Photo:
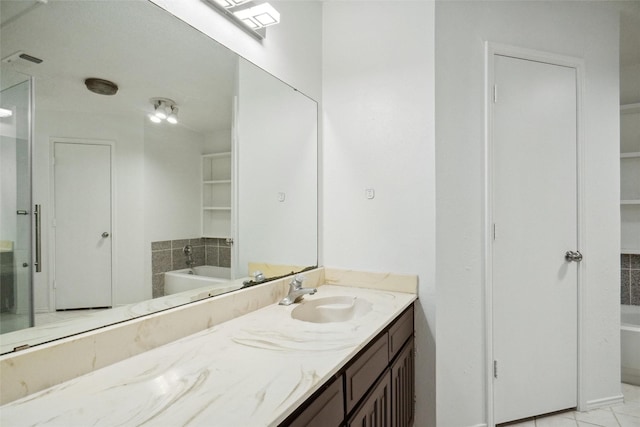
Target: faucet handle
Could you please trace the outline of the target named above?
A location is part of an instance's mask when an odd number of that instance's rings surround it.
[[[290,286],[292,289],[294,288],[298,289],[302,287],[302,284],[305,279],[305,277],[301,274],[296,274],[293,278],[290,284]]]

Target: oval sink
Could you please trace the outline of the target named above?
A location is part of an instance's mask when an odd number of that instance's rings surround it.
[[[371,303],[364,299],[355,297],[341,296],[334,296],[305,301],[296,307],[291,313],[291,317],[298,320],[317,323],[344,322],[361,316],[371,311],[372,307]]]

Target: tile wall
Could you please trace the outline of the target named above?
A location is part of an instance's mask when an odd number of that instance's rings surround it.
[[[226,239],[220,238],[194,238],[192,239],[186,239],[152,242],[151,245],[152,269],[152,284],[153,288],[152,293],[153,298],[164,296],[164,273],[168,271],[177,270],[187,268],[186,261],[186,257],[183,251],[184,246],[190,244],[193,249],[192,257],[195,262],[195,266],[207,265],[231,268],[231,246],[226,243]]]
[[[621,304],[628,305],[640,305],[640,254],[621,254]]]

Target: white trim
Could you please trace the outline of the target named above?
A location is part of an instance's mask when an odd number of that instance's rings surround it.
[[[114,163],[116,147],[116,141],[112,140],[107,140],[83,138],[49,137],[49,167],[50,203],[51,207],[48,227],[50,232],[48,245],[49,249],[49,264],[50,268],[49,279],[49,311],[55,311],[55,292],[53,284],[55,277],[55,227],[53,227],[53,221],[56,217],[55,208],[55,176],[54,151],[55,143],[66,143],[77,144],[109,146],[110,150],[111,220],[111,228],[110,232],[111,242],[111,306],[115,307],[117,282],[117,258],[116,253],[118,234],[113,231],[117,230],[116,217],[116,199],[115,195],[116,183],[115,170]]]
[[[491,240],[493,219],[492,204],[493,197],[492,164],[493,112],[494,55],[499,55],[573,68],[576,72],[576,141],[577,151],[576,155],[577,209],[577,250],[584,254],[588,254],[584,238],[586,234],[584,220],[584,158],[583,113],[582,104],[584,85],[584,59],[485,41],[485,104],[484,179],[484,234],[483,238],[484,264],[484,281],[485,353],[485,401],[488,426],[494,426],[493,375],[493,311],[492,238]],[[577,410],[582,410],[589,405],[582,391],[586,376],[584,371],[585,335],[583,316],[583,308],[585,304],[585,271],[588,261],[582,261],[578,266],[577,280],[578,284],[577,318],[578,326],[577,337],[578,343],[577,366]]]
[[[620,395],[612,396],[604,398],[596,399],[585,402],[585,407],[579,411],[588,411],[601,408],[624,403],[624,397],[621,393]]]

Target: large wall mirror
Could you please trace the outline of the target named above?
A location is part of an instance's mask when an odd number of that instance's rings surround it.
[[[317,265],[317,103],[147,0],[125,1],[1,1],[1,43],[0,106],[7,114],[0,118],[2,206],[0,218],[0,248],[2,256],[1,340],[3,353],[197,300],[184,289],[206,287],[224,292],[238,289],[253,276],[255,265],[281,265],[302,268]],[[88,77],[109,80],[118,86],[117,94],[107,95],[91,92],[84,82]],[[34,272],[30,245],[39,240],[41,272]],[[158,108],[176,116],[177,123],[149,120]],[[34,205],[39,205],[40,236],[32,230]],[[211,282],[189,285],[192,278]],[[32,185],[32,201],[25,188]],[[35,317],[35,328],[28,322]]]

